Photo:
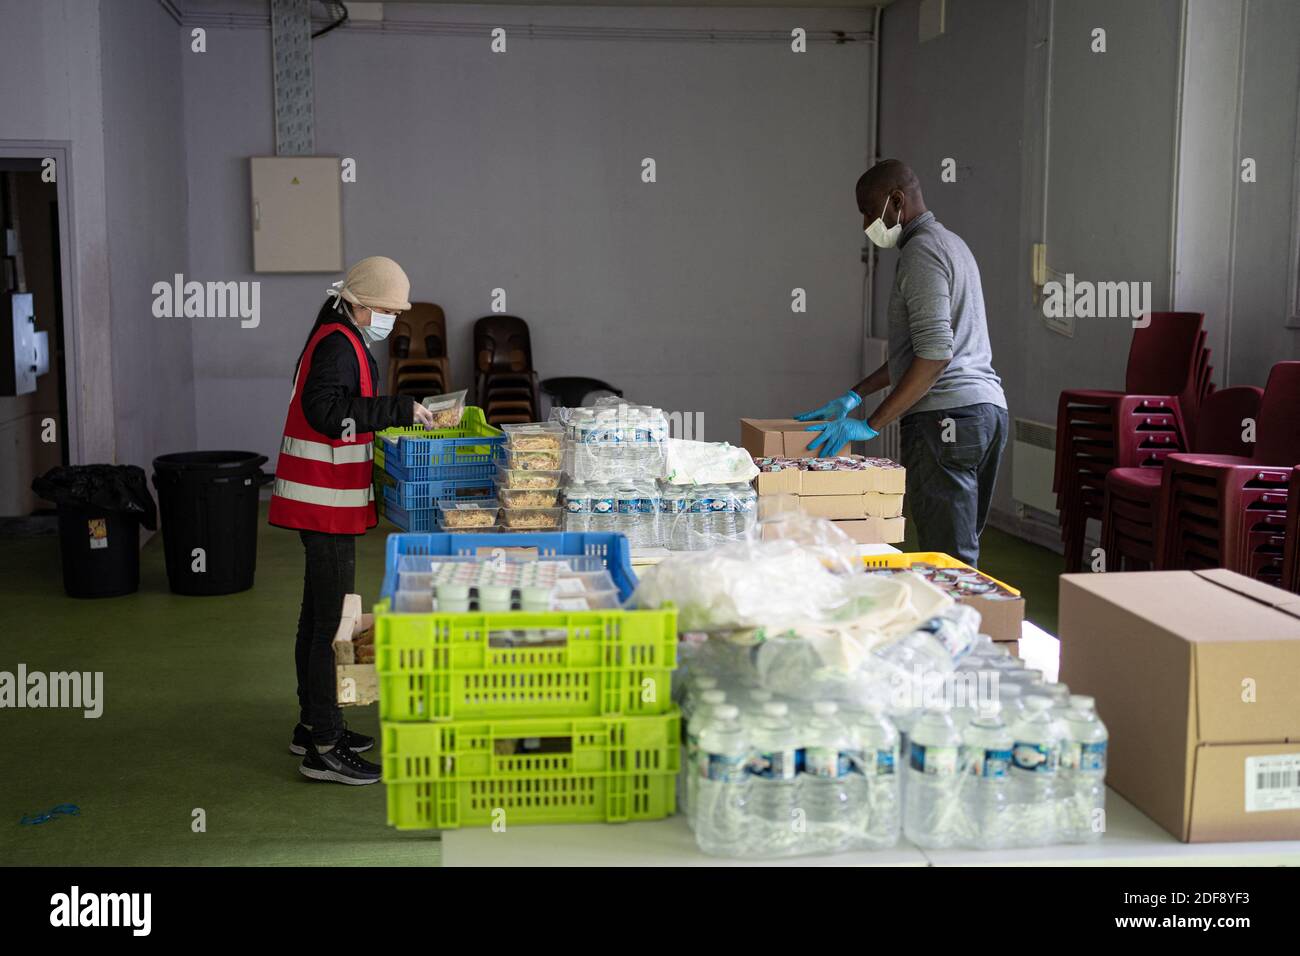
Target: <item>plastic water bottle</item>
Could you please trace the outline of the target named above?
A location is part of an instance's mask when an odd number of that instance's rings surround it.
[[[751,734],[753,755],[749,765],[750,779],[749,798],[757,853],[761,855],[779,855],[791,852],[796,846],[800,835],[797,831],[797,796],[798,738],[785,702],[769,701]]]
[[[859,840],[864,846],[874,849],[890,847],[897,843],[901,822],[901,798],[899,764],[899,734],[879,703],[870,703],[865,714],[858,716],[850,728],[854,774],[850,783],[859,789],[853,803],[856,813],[856,830]]]
[[[748,793],[751,783],[747,770],[749,755],[746,732],[739,720],[739,711],[733,704],[722,704],[714,708],[710,720],[700,729],[698,766],[691,769],[698,778],[695,826],[696,843],[704,853],[723,856],[741,856],[747,851],[751,833],[749,817]]]
[[[710,532],[716,544],[734,538],[735,532],[734,520],[735,514],[731,490],[728,485],[718,484],[709,487],[710,501]]]
[[[702,727],[712,718],[716,708],[726,702],[726,695],[723,690],[714,688],[702,692],[689,720],[686,724],[686,771],[682,776],[685,782],[681,800],[690,826],[695,827],[696,794],[699,778],[699,765],[700,761],[699,736]]]
[[[1001,717],[1001,701],[988,701],[964,731],[965,763],[967,775],[964,788],[963,802],[969,837],[976,846],[988,849],[1000,848],[1009,845],[1011,820],[1010,805],[1010,764],[1014,738]]]
[[[585,484],[581,482],[573,482],[566,487],[564,493],[565,521],[565,530],[569,532],[585,532],[589,530],[591,514],[590,507],[590,502]]]
[[[1011,729],[1013,738],[1011,775],[1013,788],[1015,842],[1020,845],[1036,846],[1049,844],[1056,841],[1057,792],[1062,730],[1052,714],[1052,699],[1035,695],[1025,699],[1025,712]]]
[[[712,507],[712,502],[708,486],[693,486],[690,491],[687,507],[687,537],[685,550],[705,550],[710,547],[709,537]]]
[[[754,726],[763,715],[763,709],[765,704],[773,700],[773,692],[763,688],[751,688],[746,691],[744,701],[739,705],[741,708],[740,721],[747,726]]]
[[[588,483],[590,513],[589,530],[595,532],[610,533],[617,530],[617,498],[612,487],[604,483]]]
[[[1105,827],[1105,777],[1108,747],[1108,731],[1096,713],[1094,700],[1091,696],[1073,695],[1069,697],[1069,707],[1062,721],[1066,733],[1062,747],[1060,787],[1065,811],[1060,820],[1063,827],[1063,838],[1071,842],[1092,842],[1100,839]]]
[[[1004,722],[1009,728],[1016,724],[1024,712],[1024,690],[1020,685],[999,679],[998,688],[998,696],[1001,707],[1001,714]]]
[[[753,530],[757,523],[757,512],[758,496],[754,488],[748,484],[737,485],[735,497],[736,531],[737,535],[747,535]]]
[[[687,682],[680,705],[683,721],[688,723],[693,714],[694,708],[700,703],[700,695],[705,691],[717,688],[719,683],[718,679],[711,675],[699,674],[691,677]]]
[[[660,517],[659,528],[663,546],[671,550],[685,550],[681,540],[685,537],[685,522],[678,519],[685,513],[687,502],[685,489],[681,486],[665,483],[660,490]]]
[[[960,798],[962,778],[961,755],[962,738],[946,706],[926,710],[911,730],[905,799],[904,828],[909,840],[921,847],[942,848],[958,845],[962,836],[962,817]]]
[[[638,494],[637,509],[639,527],[638,534],[642,548],[652,548],[661,546],[659,527],[659,510],[660,506],[658,489],[654,481],[643,477],[636,485]]]
[[[806,846],[814,852],[837,852],[849,848],[854,836],[854,823],[857,810],[850,779],[852,750],[850,738],[838,716],[838,705],[830,701],[816,701],[813,706],[813,715],[805,724],[803,772],[799,779],[801,803],[807,815],[808,830]]]

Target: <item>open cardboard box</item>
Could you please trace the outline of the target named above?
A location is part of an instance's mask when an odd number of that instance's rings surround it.
[[[1075,692],[1094,696],[1110,735],[1107,783],[1183,842],[1300,840],[1300,596],[1223,569],[1063,575],[1060,580],[1061,679]]]
[[[378,684],[374,658],[373,635],[374,615],[362,611],[361,596],[349,593],[344,598],[340,622],[332,645],[336,670],[336,695],[339,706],[364,705],[376,702],[378,698]]]
[[[807,431],[808,427],[819,422],[803,422],[792,419],[757,419],[741,418],[741,444],[754,458],[767,457],[782,457],[797,458],[818,457],[807,448],[810,442],[819,438],[821,433]],[[819,451],[821,455],[832,457],[848,453],[851,444],[845,443],[840,449]]]

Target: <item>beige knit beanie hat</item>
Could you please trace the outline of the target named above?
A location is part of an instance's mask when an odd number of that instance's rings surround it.
[[[378,255],[361,259],[349,271],[345,279],[332,285],[330,294],[336,297],[336,308],[340,299],[350,303],[383,311],[402,312],[412,308],[409,301],[410,281],[400,264],[389,258]]]

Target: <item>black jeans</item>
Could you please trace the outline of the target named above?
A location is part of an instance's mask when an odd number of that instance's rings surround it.
[[[1008,410],[987,403],[911,414],[902,418],[900,425],[901,454],[906,472],[907,502],[917,533],[920,551],[942,551],[975,567],[979,563],[979,538],[985,525],[1001,457],[1008,438]]]
[[[313,744],[330,746],[339,738],[343,724],[336,697],[336,675],[331,645],[341,618],[343,596],[354,591],[355,577],[355,537],[311,531],[300,531],[306,557],[303,597],[298,626],[295,651],[301,723],[311,726]]]

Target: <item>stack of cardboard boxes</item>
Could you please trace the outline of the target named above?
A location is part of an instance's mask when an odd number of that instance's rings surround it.
[[[905,488],[905,470],[887,459],[860,458],[836,463],[814,457],[807,446],[818,434],[806,431],[810,423],[787,420],[741,419],[742,443],[762,470],[756,482],[759,497],[781,494],[797,495],[804,512],[834,521],[850,538],[861,543],[900,543],[904,538],[903,499]],[[848,446],[824,453],[829,456],[847,457]]]

